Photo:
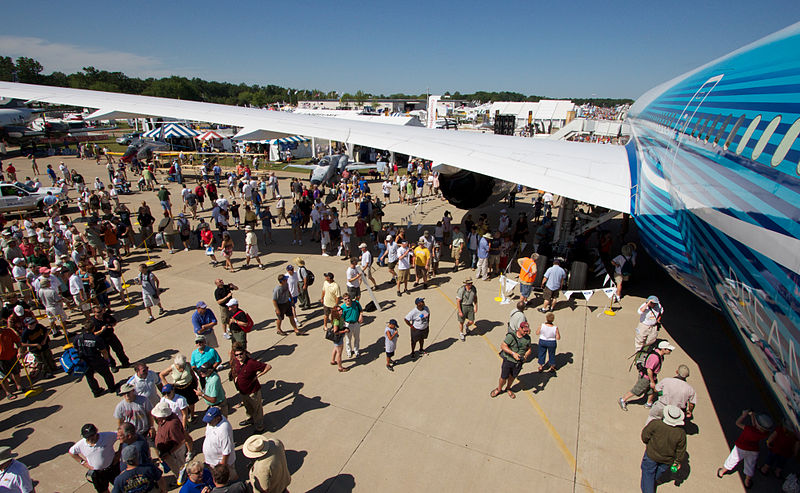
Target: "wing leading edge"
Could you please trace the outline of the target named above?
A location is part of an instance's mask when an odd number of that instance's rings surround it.
[[[627,152],[620,146],[527,139],[489,134],[387,125],[208,103],[67,88],[0,82],[0,96],[98,109],[104,112],[191,120],[308,136],[392,151],[426,159],[510,182],[545,190],[577,200],[623,212],[630,212],[631,181]]]

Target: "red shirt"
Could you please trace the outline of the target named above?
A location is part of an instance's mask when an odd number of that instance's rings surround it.
[[[768,436],[768,432],[763,432],[750,425],[746,425],[734,444],[740,449],[748,451],[759,451],[759,442]]]
[[[776,435],[772,442],[771,446],[769,447],[770,451],[782,457],[791,457],[794,452],[795,443],[797,442],[796,436],[789,430],[782,426],[780,426],[775,430]]]
[[[251,394],[255,392],[260,388],[260,384],[257,378],[257,374],[265,369],[266,365],[254,359],[248,357],[245,363],[241,364],[238,360],[234,359],[233,365],[236,374],[235,385],[238,391],[243,394]]]
[[[204,245],[209,246],[210,246],[213,241],[213,233],[211,230],[205,229],[201,231],[200,235]]]
[[[199,197],[200,198],[204,197],[205,193],[205,191],[202,185],[198,185],[194,190],[195,195]]]
[[[21,346],[21,341],[19,335],[9,328],[2,328],[0,331],[0,360],[5,361],[12,361],[16,359],[17,355],[17,348]]]

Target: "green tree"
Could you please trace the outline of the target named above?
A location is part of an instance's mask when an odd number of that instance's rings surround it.
[[[17,79],[18,82],[29,83],[37,83],[41,81],[41,73],[43,69],[42,65],[37,61],[31,58],[25,57],[17,57],[15,66]]]
[[[15,70],[15,66],[12,57],[0,56],[0,80],[5,81],[13,81],[13,75]]]

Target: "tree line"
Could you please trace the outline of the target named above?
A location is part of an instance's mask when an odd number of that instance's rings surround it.
[[[44,67],[34,58],[0,56],[0,80],[27,83],[160,97],[234,105],[261,107],[277,104],[295,104],[300,100],[323,99],[339,99],[345,107],[351,103],[362,106],[387,97],[383,94],[372,94],[360,90],[353,94],[330,91],[288,88],[272,84],[264,85],[237,84],[176,76],[144,79],[128,76],[121,72],[111,72],[86,66],[79,72],[68,74],[59,71],[43,74]],[[477,102],[481,103],[499,101],[538,101],[545,98],[536,95],[527,96],[521,93],[504,91],[479,91],[472,93],[448,92],[444,93],[443,98]],[[629,99],[585,98],[572,100],[577,104],[591,102],[598,106],[609,107],[633,102]],[[425,99],[428,95],[395,93],[387,96],[393,99]]]

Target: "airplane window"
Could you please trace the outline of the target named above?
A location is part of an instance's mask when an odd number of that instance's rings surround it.
[[[771,159],[771,166],[776,167],[781,163],[794,143],[800,133],[800,118],[798,118],[790,127],[783,137]],[[800,168],[799,164],[797,168]],[[800,174],[800,169],[798,171]]]
[[[729,123],[732,118],[732,114],[729,114],[724,121],[719,130],[714,140],[714,144],[718,143],[724,131],[727,127]]]
[[[706,129],[704,129],[705,139],[706,142],[708,142],[713,134],[716,126],[719,122],[722,116],[721,114],[716,117],[711,125]],[[706,132],[707,129],[707,134]]]
[[[725,142],[724,147],[727,150],[734,137],[735,137],[740,127],[744,120],[745,116],[741,115],[736,122],[733,127]]]
[[[757,115],[750,123],[739,142],[735,151],[737,155],[741,155],[751,138],[761,120],[761,115]]]
[[[752,154],[752,159],[754,160],[758,159],[772,136],[775,130],[779,124],[781,120],[781,116],[779,115],[772,119],[763,132],[761,136],[756,144],[753,149]]]

